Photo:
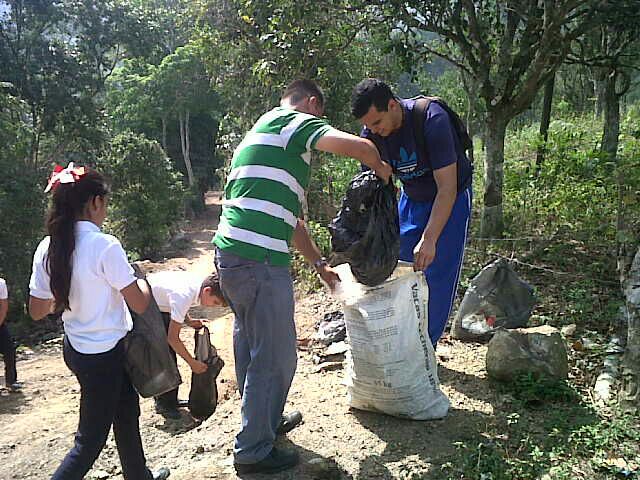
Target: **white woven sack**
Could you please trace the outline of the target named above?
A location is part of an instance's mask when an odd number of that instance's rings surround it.
[[[436,419],[446,416],[450,404],[448,399],[440,390],[434,351],[428,336],[428,322],[427,315],[428,287],[422,272],[414,272],[408,264],[398,266],[390,278],[378,287],[368,287],[356,282],[347,263],[336,267],[341,279],[337,294],[343,305],[350,350],[347,354],[347,383],[349,405],[358,409],[380,412],[399,417],[420,420]]]

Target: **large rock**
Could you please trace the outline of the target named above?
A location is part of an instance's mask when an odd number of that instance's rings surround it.
[[[542,375],[553,378],[566,379],[568,372],[568,361],[565,346],[559,330],[550,326],[539,326],[541,327],[515,329],[511,330],[501,329],[497,331],[489,343],[486,358],[486,367],[488,375],[495,379],[503,381],[512,381],[518,374],[531,372],[535,375]]]

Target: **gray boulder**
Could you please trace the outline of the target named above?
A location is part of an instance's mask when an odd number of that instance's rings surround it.
[[[511,330],[499,329],[488,344],[486,359],[486,369],[489,377],[502,381],[510,381],[522,373],[531,373],[561,380],[567,378],[568,372],[568,360],[564,342],[558,329],[547,325],[539,327],[515,329]]]

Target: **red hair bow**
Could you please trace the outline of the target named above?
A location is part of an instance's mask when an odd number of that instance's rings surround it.
[[[62,183],[74,183],[87,173],[85,167],[75,167],[74,163],[70,162],[66,168],[61,167],[60,165],[56,165],[51,175],[47,186],[44,192],[47,193],[53,188]]]

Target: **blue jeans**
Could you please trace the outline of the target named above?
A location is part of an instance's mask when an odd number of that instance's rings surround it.
[[[271,452],[276,435],[276,431],[281,419],[289,389],[295,373],[297,361],[293,284],[288,267],[271,265],[246,259],[218,248],[216,252],[216,266],[219,275],[222,293],[235,315],[233,336],[236,376],[242,403],[241,409],[242,427],[235,440],[234,455],[236,463],[247,464],[259,462]]]
[[[81,387],[80,410],[80,418],[74,445],[54,474],[51,480],[82,480],[97,458],[105,444],[112,425],[122,468],[124,480],[152,480],[152,474],[147,468],[142,446],[139,429],[139,398],[124,368],[124,347],[122,339],[112,350],[98,354],[83,354],[76,351],[65,337],[63,349],[64,360],[70,370],[76,375]]]
[[[448,220],[437,242],[435,259],[424,272],[429,289],[428,310],[428,331],[431,341],[434,346],[442,335],[446,326],[456,294],[468,232],[471,209],[472,196],[471,187],[458,194]],[[401,238],[400,259],[409,262],[413,262],[413,250],[419,241],[428,222],[434,202],[420,202],[412,200],[402,191],[398,205]]]

